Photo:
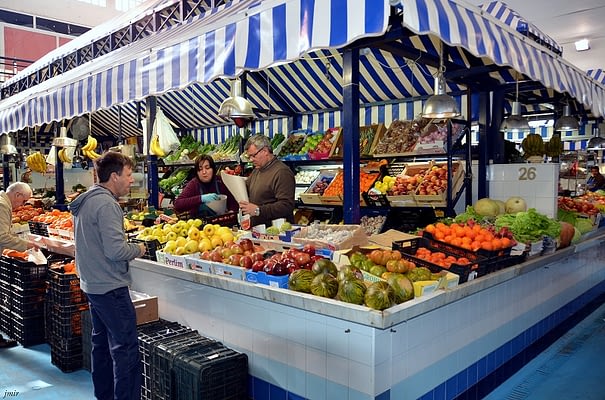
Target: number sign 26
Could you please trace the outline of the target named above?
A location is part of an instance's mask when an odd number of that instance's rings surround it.
[[[536,167],[523,167],[519,168],[519,180],[523,181],[526,180],[535,180],[537,176]]]

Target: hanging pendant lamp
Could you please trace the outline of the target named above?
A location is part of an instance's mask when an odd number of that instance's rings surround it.
[[[422,117],[427,118],[439,119],[450,118],[454,118],[460,115],[457,104],[454,98],[446,93],[444,73],[445,69],[443,62],[442,47],[440,53],[440,63],[438,72],[434,84],[434,95],[428,98],[423,108]]]
[[[554,128],[555,131],[579,131],[579,124],[576,118],[572,117],[570,111],[570,107],[567,103],[563,108],[563,116],[556,121]]]
[[[511,115],[504,119],[500,127],[501,132],[517,133],[528,132],[530,131],[530,127],[527,119],[521,116],[521,108],[520,104],[518,100],[519,92],[519,84],[517,78],[516,83],[516,95],[515,100],[512,104]]]
[[[231,96],[223,101],[219,109],[219,116],[227,119],[231,119],[238,127],[242,128],[249,122],[254,119],[254,115],[251,103],[245,98],[241,96],[241,81],[239,79],[232,81]]]

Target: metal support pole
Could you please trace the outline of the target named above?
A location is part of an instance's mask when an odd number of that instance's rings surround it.
[[[55,165],[56,187],[56,204],[60,207],[65,205],[65,198],[64,177],[64,173],[63,164],[58,155],[59,149],[58,147],[54,147],[55,153]]]
[[[343,209],[344,223],[349,224],[358,224],[360,221],[360,183],[359,179],[360,167],[359,134],[359,49],[346,49],[343,55],[343,150],[344,190]]]
[[[149,196],[148,200],[148,204],[153,206],[158,210],[160,206],[159,201],[159,190],[158,167],[158,160],[157,156],[151,154],[149,151],[153,130],[153,126],[156,118],[157,100],[154,96],[149,96],[146,100],[146,128],[147,137],[146,139],[148,144],[147,149],[147,157],[148,189]]]
[[[489,151],[490,143],[488,132],[488,126],[490,119],[491,108],[490,105],[490,95],[486,91],[479,94],[480,103],[479,106],[479,156],[478,175],[477,179],[478,183],[478,199],[490,196],[487,183],[487,165],[489,164],[491,152]]]

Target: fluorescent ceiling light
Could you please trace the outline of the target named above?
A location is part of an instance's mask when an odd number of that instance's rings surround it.
[[[589,39],[582,39],[580,40],[579,40],[574,43],[575,45],[576,51],[585,51],[590,49]]]

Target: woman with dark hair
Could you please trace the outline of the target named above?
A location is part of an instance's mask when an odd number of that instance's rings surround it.
[[[227,211],[237,212],[239,207],[235,199],[217,175],[216,164],[210,155],[199,155],[194,162],[194,169],[197,175],[187,183],[178,197],[174,200],[174,208],[177,213],[188,212],[191,218],[216,216],[216,213],[206,204],[219,199],[219,194],[223,194],[227,196]]]

